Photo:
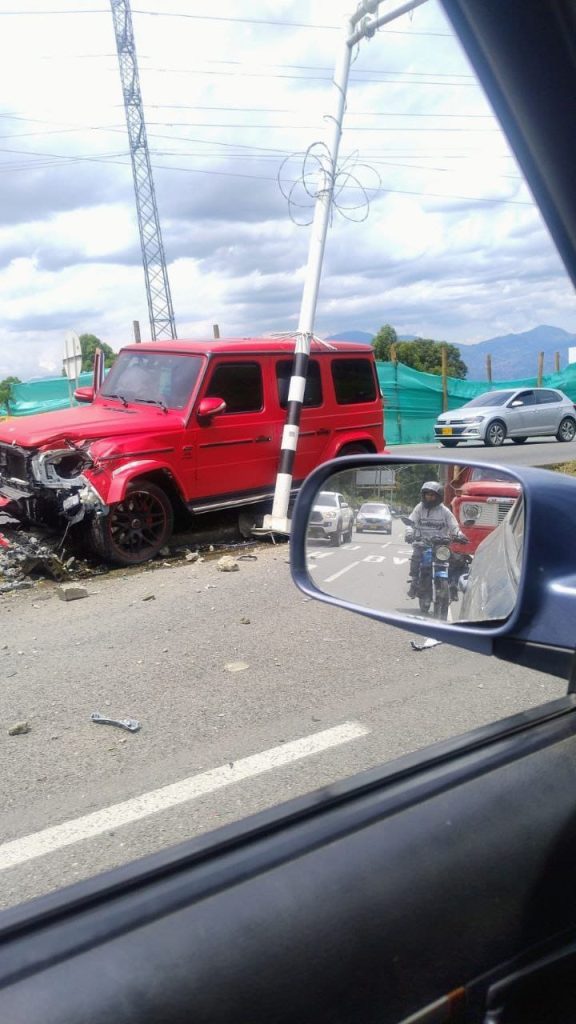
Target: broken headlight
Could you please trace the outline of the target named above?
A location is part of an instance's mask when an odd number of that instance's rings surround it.
[[[83,484],[82,473],[92,462],[87,453],[74,449],[66,449],[40,453],[32,458],[32,471],[36,480],[45,486],[60,488]]]

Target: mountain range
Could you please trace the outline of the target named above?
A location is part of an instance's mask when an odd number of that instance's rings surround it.
[[[462,344],[457,346],[468,369],[468,380],[487,380],[486,355],[492,355],[492,377],[493,381],[504,380],[512,380],[536,376],[538,367],[538,354],[544,351],[544,374],[554,373],[555,365],[555,353],[559,352],[561,369],[565,368],[568,362],[568,349],[576,346],[576,334],[572,334],[560,328],[548,325],[541,325],[527,331],[498,336],[473,344]],[[375,335],[361,331],[349,331],[334,334],[330,340],[345,340],[357,343],[370,343]],[[410,341],[416,339],[413,334],[398,337],[398,341]]]

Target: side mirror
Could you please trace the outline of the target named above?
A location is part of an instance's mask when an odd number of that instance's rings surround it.
[[[524,406],[524,402],[521,400],[516,400],[510,403],[510,407],[515,408]]]
[[[511,469],[485,462],[465,463],[451,459],[374,455],[356,455],[327,462],[316,468],[302,484],[291,521],[290,559],[293,581],[307,596],[415,633],[570,679],[572,694],[576,687],[574,627],[576,600],[576,562],[573,509],[576,502],[576,480],[567,474],[518,466]],[[455,485],[465,473],[472,481],[477,470],[482,470],[482,489],[487,498],[482,518],[477,517],[464,552],[458,543],[430,536],[418,546],[418,562],[412,563],[413,545],[406,544],[398,520],[384,543],[376,528],[358,531],[350,545],[342,535],[334,545],[319,533],[312,509],[320,491],[334,490],[348,494],[352,501],[388,498],[402,513],[419,501],[421,482],[435,479],[444,484],[445,502],[461,525]],[[487,491],[488,471],[493,471],[494,493]]]
[[[212,418],[214,416],[226,412],[226,403],[222,398],[216,397],[205,397],[200,402],[197,409],[197,414],[198,418],[207,420]]]
[[[91,386],[85,386],[83,387],[78,387],[74,392],[74,399],[79,403],[91,403],[94,398],[94,388]]]

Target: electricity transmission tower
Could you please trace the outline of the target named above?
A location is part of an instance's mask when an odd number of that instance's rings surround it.
[[[114,25],[129,140],[140,238],[152,339],[165,337],[175,339],[177,335],[170,291],[149,153],[140,86],[130,4],[130,0],[110,0]]]

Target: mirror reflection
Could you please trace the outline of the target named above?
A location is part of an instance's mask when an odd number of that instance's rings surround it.
[[[467,623],[505,620],[513,611],[520,581],[524,526],[524,505],[521,484],[506,471],[453,463],[405,463],[373,464],[339,472],[327,479],[316,497],[309,518],[307,534],[307,566],[312,581],[322,592],[371,609],[409,616]]]

